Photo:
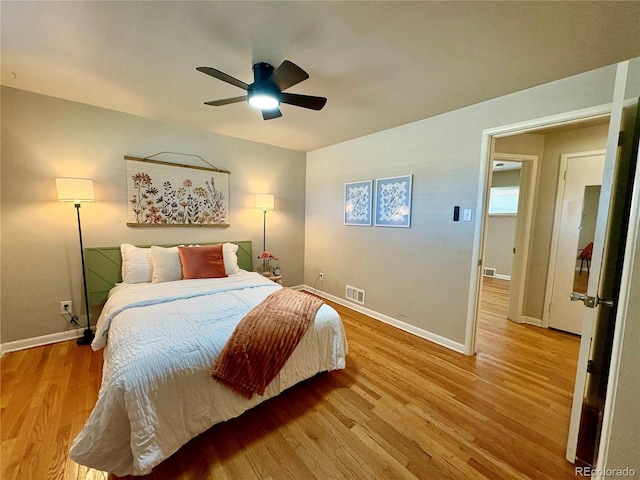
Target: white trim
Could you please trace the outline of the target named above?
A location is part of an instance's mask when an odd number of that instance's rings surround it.
[[[506,280],[510,281],[511,280],[511,276],[510,275],[498,274],[496,273],[493,278],[504,280]]]
[[[493,137],[497,138],[517,134],[526,133],[530,131],[545,127],[553,127],[562,124],[567,125],[580,122],[584,120],[608,116],[611,111],[611,103],[607,103],[601,105],[590,107],[569,112],[565,112],[548,116],[503,126],[489,128],[482,132],[487,133],[489,137]]]
[[[486,211],[485,197],[490,188],[490,178],[488,164],[494,153],[494,138],[484,130],[482,135],[480,165],[480,173],[478,181],[478,195],[476,209],[478,214],[474,229],[474,239],[472,247],[472,258],[470,278],[470,286],[467,307],[467,319],[465,331],[465,341],[464,354],[470,356],[475,354],[476,344],[477,316],[479,312],[480,292],[482,277],[482,261],[481,256],[485,233],[484,227]]]
[[[485,129],[482,133],[480,159],[480,173],[478,181],[478,194],[476,208],[479,215],[475,224],[471,262],[470,285],[468,298],[464,353],[472,356],[475,352],[477,317],[479,312],[481,251],[484,233],[485,213],[485,196],[489,178],[488,160],[493,156],[494,138],[527,132],[541,127],[555,125],[578,122],[585,119],[610,115],[612,104],[606,104],[521,122],[513,124]]]
[[[462,354],[464,354],[464,345],[428,331],[419,328],[396,319],[350,302],[348,302],[343,299],[322,291],[318,290],[306,285],[302,285],[302,290],[308,291],[342,306],[363,314],[372,318],[427,340]]]
[[[523,316],[520,317],[521,323],[542,327],[542,321],[543,320],[528,316],[521,315]]]
[[[42,336],[29,338],[0,344],[0,357],[6,353],[17,351],[29,348],[36,347],[69,340],[81,337],[83,336],[83,329],[80,328],[66,331]]]
[[[606,149],[599,149],[587,151],[570,153],[561,155],[558,178],[554,217],[552,229],[552,235],[546,285],[544,300],[542,326],[548,329],[550,313],[550,307],[555,278],[555,269],[557,261],[557,251],[560,235],[561,225],[562,209],[564,200],[565,186],[564,177],[569,159],[602,155],[606,155]],[[580,268],[576,265],[576,272]]]

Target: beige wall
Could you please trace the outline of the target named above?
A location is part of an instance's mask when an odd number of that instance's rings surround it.
[[[544,151],[545,136],[541,134],[528,133],[524,134],[502,137],[495,139],[495,145],[494,150],[498,153],[503,153],[529,155],[537,156],[539,163],[542,158]]]
[[[610,102],[614,69],[610,67],[527,90],[431,118],[308,153],[307,159],[305,283],[311,285],[321,270],[326,278],[318,288],[343,299],[346,283],[366,290],[366,307],[395,319],[461,344],[464,342],[468,311],[474,236],[480,167],[482,133],[484,129]],[[414,174],[412,224],[411,229],[343,226],[343,183],[404,174]],[[452,222],[452,214],[454,205],[474,209],[472,222]],[[427,92],[419,101],[429,101]]]
[[[494,171],[492,175],[492,187],[503,187],[518,186],[520,182],[520,176],[521,172],[520,168],[515,170]]]
[[[82,282],[76,217],[73,205],[57,203],[54,178],[62,175],[94,178],[96,202],[81,206],[84,246],[106,246],[127,243],[139,244],[197,242],[225,240],[252,240],[254,251],[259,253],[262,247],[262,212],[254,209],[254,193],[271,193],[275,195],[275,210],[268,213],[267,246],[279,256],[286,285],[298,285],[303,279],[305,154],[298,152],[219,135],[99,108],[3,87],[2,92],[2,168],[1,191],[2,238],[1,263],[2,343],[59,332],[67,329],[67,322],[59,313],[59,301],[72,299],[75,311],[83,311]],[[230,169],[230,227],[226,229],[212,228],[131,228],[126,226],[127,199],[124,155],[143,157],[162,151],[198,154],[221,169]],[[178,157],[179,162],[190,163],[189,157]]]
[[[483,262],[483,267],[496,269],[496,274],[503,276],[511,276],[513,254],[517,217],[516,215],[490,215],[487,221],[487,228],[484,257]]]

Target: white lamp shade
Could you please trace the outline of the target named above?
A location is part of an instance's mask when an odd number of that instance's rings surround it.
[[[256,197],[256,209],[267,210],[274,210],[274,196],[267,194],[257,194]]]
[[[73,178],[55,178],[57,197],[60,202],[75,202],[73,203],[90,202],[95,201],[93,186],[93,181],[89,179]]]

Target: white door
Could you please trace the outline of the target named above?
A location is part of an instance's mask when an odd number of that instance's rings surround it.
[[[582,450],[586,438],[590,437],[597,449],[599,433],[598,417],[602,417],[601,405],[593,405],[593,386],[604,387],[597,394],[599,399],[606,394],[606,384],[601,384],[601,379],[605,378],[611,356],[602,347],[602,326],[607,327],[615,316],[617,298],[601,298],[615,295],[613,274],[617,268],[616,253],[619,249],[621,236],[627,234],[619,228],[623,222],[622,206],[627,194],[622,188],[613,195],[614,189],[628,186],[625,182],[623,164],[628,170],[630,151],[625,151],[625,158],[618,158],[621,127],[629,62],[623,62],[617,66],[603,176],[594,239],[594,244],[590,275],[587,292],[583,299],[585,305],[582,332],[574,391],[566,456],[571,463],[575,462],[579,436]],[[626,131],[624,138],[634,138],[634,132]],[[628,112],[638,108],[636,99]],[[589,463],[595,462],[595,455],[592,450],[593,458],[585,460]],[[588,362],[596,363],[595,368],[588,368]],[[586,432],[584,425],[592,427],[591,433]],[[638,127],[634,125],[627,125],[628,131]]]
[[[577,260],[579,254],[594,238],[593,230],[589,236],[580,235],[588,229],[587,220],[597,214],[597,204],[593,206],[592,213],[589,200],[594,187],[599,189],[602,182],[605,155],[580,155],[576,154],[563,156],[557,203],[560,213],[556,216],[557,244],[549,310],[549,327],[580,335],[582,331],[584,305],[570,300],[572,292],[586,293],[586,289],[581,289],[580,285],[587,285],[590,269],[586,261],[582,261],[582,269]]]

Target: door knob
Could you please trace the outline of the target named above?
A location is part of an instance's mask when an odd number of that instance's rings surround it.
[[[603,305],[608,307],[613,308],[614,304],[613,300],[605,300],[599,297],[593,297],[577,292],[571,292],[570,297],[571,301],[583,301],[584,305],[590,308],[594,308],[598,305]]]
[[[587,298],[586,294],[584,294],[576,292],[572,292],[570,295],[571,302],[572,301],[582,301],[584,302]]]

